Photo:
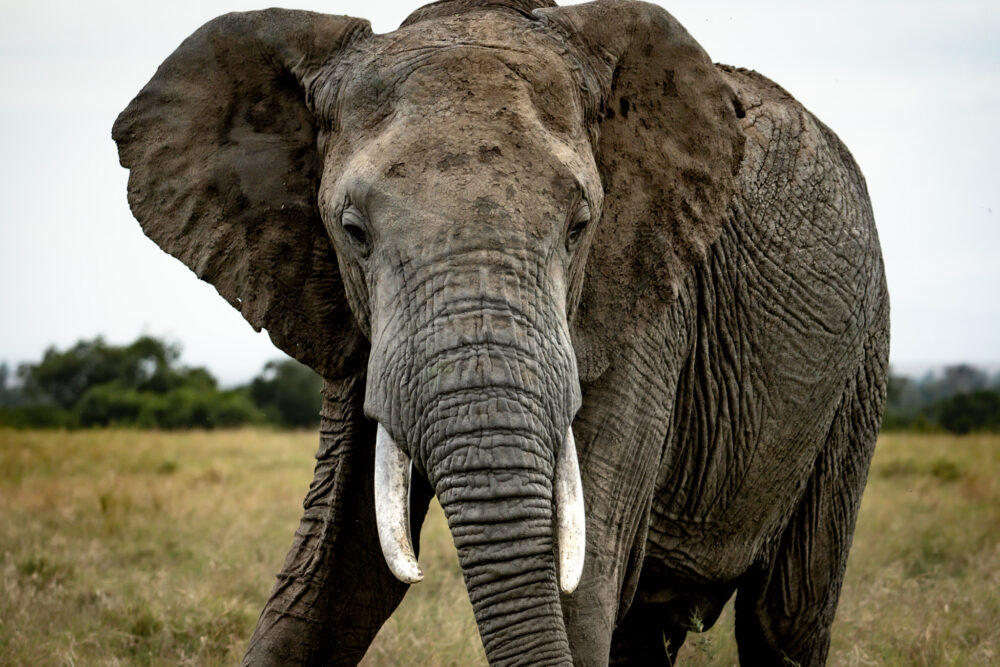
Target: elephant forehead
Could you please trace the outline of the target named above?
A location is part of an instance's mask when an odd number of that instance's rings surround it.
[[[584,132],[582,107],[571,65],[552,37],[532,24],[511,16],[486,13],[473,13],[443,20],[422,22],[373,39],[352,63],[349,71],[343,75],[340,99],[336,105],[345,129],[358,131],[399,114],[443,114],[476,111],[500,114],[514,112],[534,114],[551,130],[571,136]]]
[[[540,48],[533,51],[510,50],[497,47],[470,44],[437,48],[430,51],[398,81],[397,91],[399,106],[425,112],[445,112],[450,109],[461,110],[466,109],[501,114],[511,111],[534,114],[553,130],[570,133],[580,126],[583,117],[572,78],[563,60]]]
[[[375,219],[419,217],[533,224],[553,218],[561,220],[576,201],[596,186],[596,170],[585,160],[587,156],[540,127],[486,121],[470,113],[455,118],[415,117],[399,118],[354,154],[338,177],[333,202],[346,198],[361,206]]]

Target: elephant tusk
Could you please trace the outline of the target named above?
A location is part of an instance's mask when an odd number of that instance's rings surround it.
[[[401,581],[410,585],[421,581],[423,576],[414,553],[410,528],[409,497],[411,473],[411,463],[408,455],[399,448],[382,424],[378,424],[375,453],[375,510],[380,544],[389,569]]]
[[[558,530],[559,582],[562,592],[568,594],[575,590],[582,576],[586,546],[585,527],[585,516],[582,486],[573,433],[570,427],[564,445],[557,459],[554,481],[555,500]]]

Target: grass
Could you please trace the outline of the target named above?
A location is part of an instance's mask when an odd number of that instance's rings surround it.
[[[0,431],[0,507],[4,507],[0,531],[0,664],[49,665],[121,665],[231,664],[238,658],[282,559],[300,509],[301,497],[310,477],[309,460],[316,438],[311,434],[279,434],[262,431],[172,434],[124,431],[93,431],[70,433]]]
[[[296,527],[317,441],[315,434],[245,430],[209,433],[164,433],[131,431],[37,432],[0,431],[0,665],[225,665],[237,663]],[[881,438],[863,504],[829,657],[832,665],[986,665],[1000,662],[1000,446],[1000,436],[890,435]],[[485,664],[444,518],[435,504],[423,532],[421,562],[428,577],[411,592],[380,633],[363,664],[394,665],[403,654],[411,664],[444,665]],[[681,652],[681,665],[735,665],[730,608],[711,631],[690,635]]]
[[[915,435],[894,433],[880,437],[864,497],[834,628],[829,665],[929,666],[950,665],[993,665],[1000,661],[1000,492],[1000,436]],[[684,665],[729,665],[737,663],[731,602],[714,628],[703,635],[689,635],[677,662]]]

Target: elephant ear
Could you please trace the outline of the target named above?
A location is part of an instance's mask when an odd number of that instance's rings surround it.
[[[184,41],[116,120],[112,134],[118,145],[121,164],[130,170],[128,192],[130,206],[147,236],[207,281],[258,330],[265,327],[276,346],[329,378],[343,376],[364,352],[365,341],[348,309],[335,255],[319,215],[316,197],[323,164],[317,148],[316,123],[305,98],[320,74],[355,41],[372,35],[368,22],[347,17],[275,9],[225,15],[212,20]]]
[[[719,237],[735,186],[735,176],[742,158],[744,138],[737,125],[738,99],[703,50],[671,15],[655,5],[639,2],[604,0],[569,7],[535,10],[535,14],[561,31],[579,60],[574,69],[580,73],[588,117],[594,131],[595,155],[603,182],[605,199],[588,260],[581,298],[574,321],[573,334],[582,380],[594,379],[607,368],[614,350],[620,349],[642,324],[660,317],[692,266],[703,258],[709,245]]]

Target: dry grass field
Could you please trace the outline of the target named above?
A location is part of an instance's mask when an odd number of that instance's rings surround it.
[[[246,430],[208,433],[163,433],[130,431],[38,432],[0,431],[0,665],[220,665],[237,663],[291,538],[309,480],[316,435]],[[990,665],[1000,660],[1000,437],[888,435],[881,438],[863,506],[836,626],[830,661],[832,665]],[[406,655],[410,664],[463,665],[484,663],[474,624],[443,517],[436,505],[423,533],[421,561],[428,578],[412,590],[366,656],[365,665],[398,665],[393,656]],[[690,637],[682,650],[682,665],[734,665],[731,613],[727,612],[713,630]]]

